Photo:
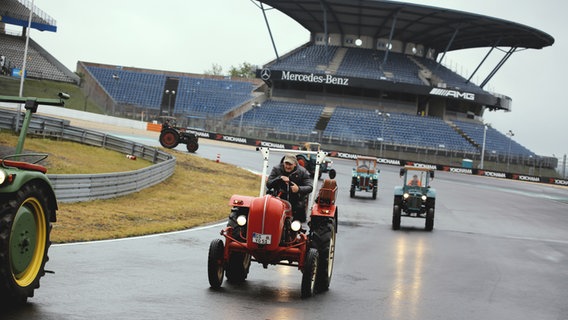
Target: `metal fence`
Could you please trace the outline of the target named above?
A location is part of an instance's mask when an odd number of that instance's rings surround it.
[[[31,121],[28,134],[61,139],[104,148],[118,152],[133,155],[139,158],[151,161],[154,165],[142,169],[126,172],[99,174],[47,174],[53,185],[58,202],[75,202],[111,198],[136,192],[164,181],[174,173],[176,159],[170,154],[148,146],[99,132],[70,126],[69,121],[45,116],[34,115]],[[17,115],[15,111],[0,108],[0,129],[6,129],[14,131],[16,127]],[[19,116],[21,122],[24,116]],[[21,128],[21,123],[17,126]]]

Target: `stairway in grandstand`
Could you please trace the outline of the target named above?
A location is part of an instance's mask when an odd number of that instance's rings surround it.
[[[332,74],[335,74],[339,68],[347,52],[347,48],[338,48],[335,54],[335,55],[330,62],[327,71]]]
[[[459,134],[466,140],[470,143],[475,147],[479,149],[481,148],[481,145],[478,143],[473,139],[457,125],[451,121],[446,121],[447,124]]]
[[[323,132],[326,128],[332,115],[335,110],[335,106],[331,106],[327,105],[324,108],[318,121],[316,124],[315,129]]]

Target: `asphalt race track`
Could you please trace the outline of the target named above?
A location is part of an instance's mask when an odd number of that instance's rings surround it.
[[[209,243],[218,237],[223,223],[174,233],[129,239],[52,246],[47,269],[55,272],[44,277],[35,296],[21,309],[0,311],[1,319],[273,319],[524,319],[555,320],[568,318],[568,188],[441,172],[437,172],[432,185],[438,192],[434,230],[426,233],[423,219],[402,218],[401,231],[391,231],[393,187],[401,183],[396,166],[381,166],[379,196],[373,201],[370,193],[357,193],[354,199],[348,197],[353,160],[335,160],[333,165],[338,172],[339,197],[337,201],[340,217],[337,238],[334,271],[329,291],[304,300],[300,298],[301,273],[294,267],[252,265],[246,284],[237,286],[224,282],[220,291],[210,290],[207,278],[207,258]],[[198,155],[214,160],[218,153],[222,162],[234,163],[256,171],[261,171],[261,155],[254,150],[200,141]],[[145,143],[157,145],[157,139],[141,138]]]

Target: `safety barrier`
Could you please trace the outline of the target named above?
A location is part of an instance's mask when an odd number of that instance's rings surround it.
[[[68,121],[34,114],[31,121],[28,134],[38,135],[56,138],[104,148],[118,152],[131,155],[150,161],[155,164],[146,168],[125,172],[98,174],[47,174],[53,185],[56,196],[59,202],[75,202],[111,198],[136,192],[154,185],[165,180],[173,174],[175,167],[176,159],[170,154],[148,146],[114,136],[99,132],[70,126]],[[17,119],[15,111],[3,109],[0,112],[0,129],[15,130]],[[24,120],[22,115],[20,121]]]

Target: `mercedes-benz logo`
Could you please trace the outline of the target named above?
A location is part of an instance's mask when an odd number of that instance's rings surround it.
[[[269,80],[271,76],[271,71],[268,69],[262,69],[260,75],[262,80]]]

